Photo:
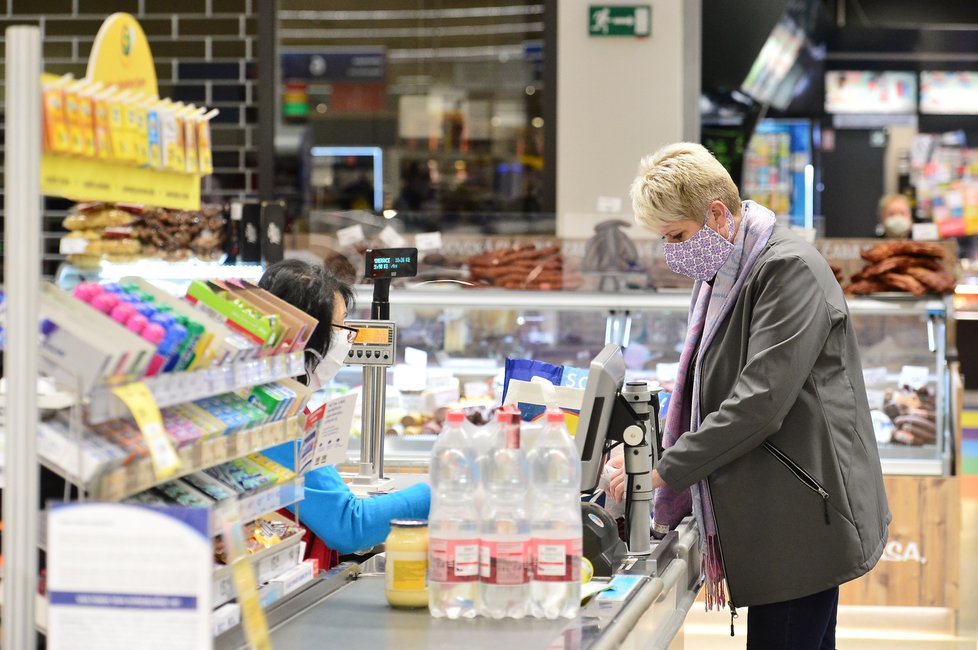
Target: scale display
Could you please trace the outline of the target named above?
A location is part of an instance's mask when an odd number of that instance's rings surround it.
[[[373,279],[380,279],[400,277],[413,277],[417,275],[418,263],[418,252],[416,248],[390,248],[388,249],[367,250],[365,255],[366,269],[366,277]]]
[[[343,323],[349,327],[357,329],[357,333],[345,362],[352,365],[389,366],[393,365],[395,358],[396,324],[391,321],[369,320],[347,320]]]

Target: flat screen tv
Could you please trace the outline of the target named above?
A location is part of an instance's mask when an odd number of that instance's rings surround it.
[[[825,109],[828,114],[906,114],[917,113],[917,81],[915,72],[897,71],[833,70],[825,72]]]

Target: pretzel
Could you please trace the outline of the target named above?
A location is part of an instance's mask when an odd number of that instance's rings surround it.
[[[926,288],[916,279],[909,275],[897,273],[887,273],[879,276],[879,279],[889,285],[901,291],[906,291],[917,297],[922,296],[927,292]]]
[[[896,271],[906,273],[905,269],[912,267],[918,267],[935,271],[942,270],[944,265],[938,260],[931,258],[900,255],[887,258],[875,263],[866,266],[861,272],[864,277],[878,276],[890,272]]]
[[[860,256],[868,262],[876,263],[893,256],[904,255],[926,256],[940,259],[944,259],[944,248],[938,244],[925,242],[907,241],[896,241],[878,244],[863,251]]]
[[[935,293],[942,294],[953,292],[956,284],[956,280],[951,274],[944,270],[932,270],[916,266],[905,269],[905,273],[917,280],[929,290]]]
[[[853,282],[847,287],[846,291],[852,294],[862,295],[875,293],[884,291],[887,289],[887,285],[879,280],[872,279],[866,279]]]

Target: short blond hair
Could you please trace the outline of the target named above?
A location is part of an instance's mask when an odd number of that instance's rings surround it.
[[[740,214],[741,204],[738,188],[727,171],[706,148],[696,143],[682,142],[665,146],[640,161],[638,174],[631,186],[630,191],[635,221],[645,228],[655,231],[674,221],[690,219],[703,223],[710,205],[714,200],[720,200],[735,215]]]
[[[903,194],[896,193],[894,194],[889,194],[885,195],[879,200],[878,207],[878,214],[881,220],[882,219],[885,211],[894,201],[902,201],[907,204],[908,209],[912,209],[909,197]]]

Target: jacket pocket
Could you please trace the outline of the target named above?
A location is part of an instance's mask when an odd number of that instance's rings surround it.
[[[829,494],[819,483],[816,479],[782,451],[769,442],[764,442],[763,447],[767,451],[782,464],[806,487],[820,496],[823,501],[823,508],[825,524],[830,525],[829,512]]]

